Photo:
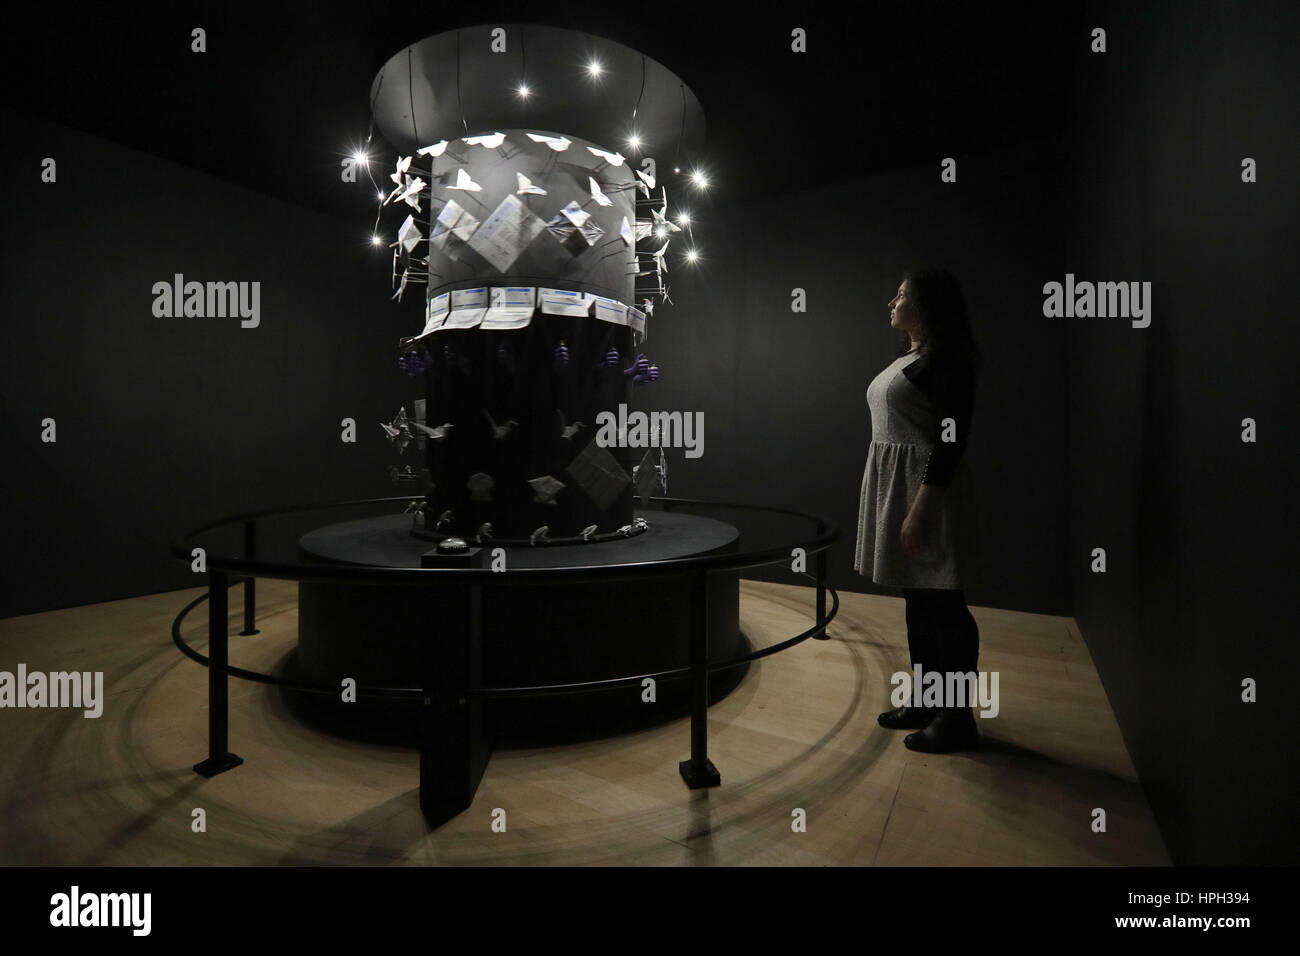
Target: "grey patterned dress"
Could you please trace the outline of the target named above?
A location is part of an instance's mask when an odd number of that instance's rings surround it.
[[[903,588],[964,589],[974,581],[977,567],[977,530],[973,483],[964,455],[958,463],[945,492],[936,499],[922,554],[912,557],[902,549],[901,528],[926,472],[938,418],[932,402],[902,371],[919,359],[915,350],[896,359],[871,382],[866,394],[872,422],[872,436],[862,483],[854,570],[881,585]]]

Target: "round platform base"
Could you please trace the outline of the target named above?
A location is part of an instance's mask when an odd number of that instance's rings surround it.
[[[466,591],[452,584],[421,587],[302,582],[299,586],[299,649],[292,668],[308,680],[337,685],[349,677],[362,686],[426,686],[462,666],[477,668],[481,687],[516,687],[594,681],[678,668],[689,662],[689,637],[698,617],[687,576],[636,581],[489,587],[483,590],[483,646],[479,662],[462,660],[467,621]],[[571,695],[491,699],[484,708],[484,721],[504,745],[595,738],[669,720],[687,713],[690,682],[682,680]],[[571,547],[505,548],[509,568],[608,565],[732,552],[739,549],[739,533],[733,525],[691,514],[638,511],[650,526],[634,538]],[[314,530],[300,539],[300,554],[306,562],[416,568],[431,543],[411,536],[409,515],[343,522]],[[417,706],[366,703],[342,704],[323,699],[294,706],[336,732],[399,737],[418,724]],[[744,653],[748,645],[739,629],[738,572],[711,573],[708,586],[709,659],[715,661]],[[747,668],[737,667],[710,679],[710,700],[718,700],[741,682]]]

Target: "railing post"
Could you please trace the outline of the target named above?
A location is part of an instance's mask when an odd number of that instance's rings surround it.
[[[259,633],[255,625],[256,582],[254,576],[250,575],[245,578],[243,587],[244,607],[244,627],[239,635],[248,636]],[[244,528],[245,560],[252,560],[254,556],[254,548],[255,542],[253,521],[245,521]]]
[[[192,768],[203,777],[211,777],[242,764],[243,759],[227,750],[228,742],[228,592],[229,580],[227,572],[209,571],[209,661],[208,665],[209,715],[209,757]]]
[[[821,629],[814,637],[820,640],[829,640],[829,635],[825,632],[826,622],[826,578],[828,549],[824,548],[816,554],[816,624]],[[826,532],[825,521],[817,520],[817,534],[820,539]]]
[[[420,734],[419,803],[427,823],[436,828],[470,806],[492,754],[492,738],[485,726],[483,696],[474,693],[481,685],[481,666],[484,620],[484,584],[472,583],[463,587],[449,589],[460,602],[460,609],[440,605],[438,592],[429,590],[430,621],[453,620],[462,627],[441,627],[430,636],[424,664],[424,686],[431,696],[424,700]],[[435,639],[436,634],[447,634],[446,640]]]
[[[708,604],[709,572],[703,571],[692,576],[690,585],[694,618],[690,640],[690,662],[692,694],[691,719],[691,759],[679,762],[679,772],[690,789],[720,786],[720,774],[707,755],[708,687],[708,627],[709,611]]]

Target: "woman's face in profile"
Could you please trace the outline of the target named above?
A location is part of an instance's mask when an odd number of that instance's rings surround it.
[[[890,323],[893,328],[909,333],[917,329],[917,314],[911,299],[911,291],[906,280],[899,287],[897,294],[889,304],[891,318]]]

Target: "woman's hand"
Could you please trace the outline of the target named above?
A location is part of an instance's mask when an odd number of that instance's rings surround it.
[[[943,492],[934,485],[922,484],[903,522],[900,535],[901,543],[905,553],[914,557],[921,555],[925,549],[935,497]]]

